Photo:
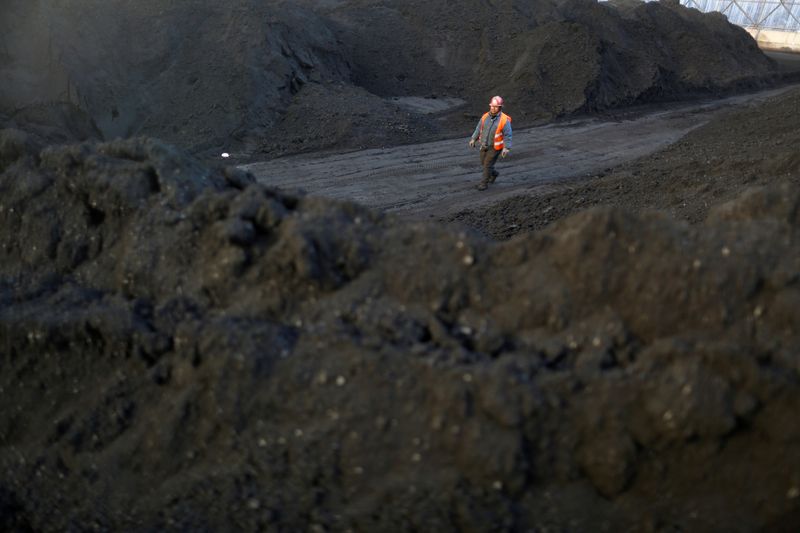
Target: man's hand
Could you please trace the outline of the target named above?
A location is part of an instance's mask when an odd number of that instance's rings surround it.
[[[475,144],[476,144],[476,140],[474,139],[470,139],[470,142],[469,140],[468,144],[470,148],[474,148]]]
[[[505,158],[509,153],[510,151],[509,149],[504,147],[501,153],[501,157]]]

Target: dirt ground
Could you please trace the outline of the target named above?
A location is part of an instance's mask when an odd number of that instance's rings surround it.
[[[800,323],[799,88],[774,84],[791,79],[792,60],[771,61],[724,18],[681,8],[673,3],[469,2],[461,11],[444,2],[334,1],[200,3],[130,2],[39,3],[11,0],[2,18],[0,71],[11,83],[0,86],[0,519],[2,531],[307,531],[768,532],[800,530]],[[502,91],[515,106],[515,146],[494,187],[475,191],[477,156],[465,143],[488,94]],[[67,94],[59,103],[17,101],[21,94],[50,99],[52,89]],[[515,71],[505,85],[480,85],[484,75]],[[164,136],[102,140],[115,130]],[[123,49],[134,34],[152,38]],[[723,100],[710,97],[767,86]],[[30,40],[44,26],[49,40]]]
[[[466,129],[463,137],[421,144],[372,149],[291,156],[241,166],[264,184],[290,191],[301,190],[309,194],[350,201],[413,219],[457,220],[481,229],[493,237],[507,236],[533,228],[539,228],[569,213],[608,201],[607,196],[592,193],[593,189],[576,189],[576,183],[590,182],[586,187],[600,187],[605,182],[597,178],[637,159],[663,149],[723,112],[755,106],[771,97],[781,102],[792,86],[720,99],[635,107],[602,116],[587,116],[514,131],[512,155],[496,164],[502,176],[487,192],[474,189],[481,177],[477,152],[466,147],[473,128]],[[641,189],[632,190],[619,204],[637,207],[669,207],[650,183],[642,183]],[[686,153],[681,158],[688,164],[694,164],[697,153]],[[652,190],[650,203],[643,199],[632,205],[647,190]],[[569,207],[552,205],[562,197]],[[750,133],[742,130],[741,139],[748,140]],[[657,159],[651,167],[663,166],[663,160]],[[741,183],[731,183],[732,190],[740,190]],[[671,173],[673,168],[663,168],[661,175]],[[524,202],[545,202],[533,207]]]
[[[800,105],[800,92],[794,87],[771,97],[761,105],[737,105],[716,114],[713,120],[694,129],[678,142],[645,157],[598,172],[595,168],[583,178],[579,176],[567,183],[542,192],[511,197],[489,206],[473,207],[444,218],[468,224],[495,238],[504,239],[521,232],[542,228],[551,222],[592,206],[615,206],[644,210],[649,209],[666,211],[673,218],[695,224],[704,221],[711,208],[733,198],[749,187],[765,185],[782,180],[797,181],[800,164],[795,148],[800,142],[794,123],[795,111]]]
[[[0,319],[3,346],[0,504],[4,530],[244,530],[643,531],[791,531],[800,523],[797,409],[800,405],[797,334],[800,190],[793,179],[740,193],[694,226],[665,214],[610,207],[586,210],[500,244],[450,225],[386,215],[355,204],[280,192],[233,168],[211,169],[159,141],[145,139],[44,148],[12,129],[1,134]],[[793,135],[792,92],[744,110],[753,131],[773,131],[780,116]],[[693,133],[668,150],[708,152],[730,143],[731,114],[703,125],[721,145],[687,144]],[[771,135],[775,156],[758,169],[796,177],[794,145]]]

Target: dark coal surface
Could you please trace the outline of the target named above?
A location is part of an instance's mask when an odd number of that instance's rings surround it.
[[[728,23],[722,15],[705,14],[667,2],[596,2],[592,0],[517,0],[446,2],[415,0],[333,0],[199,2],[99,0],[68,2],[6,0],[0,17],[0,111],[7,114],[31,104],[70,102],[88,114],[106,139],[148,135],[179,145],[204,158],[218,157],[221,151],[231,152],[237,161],[326,148],[376,147],[454,135],[465,135],[492,94],[502,93],[518,126],[562,116],[640,103],[743,90],[771,83],[783,76],[744,30]],[[467,105],[430,116],[402,109],[393,97],[462,98]]]
[[[102,141],[103,136],[93,119],[85,112],[75,105],[68,102],[51,102],[46,104],[31,104],[16,110],[7,116],[0,114],[0,123],[6,129],[17,130],[25,134],[26,140],[41,146],[52,144],[67,144],[85,141]]]
[[[176,149],[151,139],[41,147],[19,130],[3,130],[0,141],[0,526],[6,530],[497,531],[771,531],[800,526],[800,399],[798,350],[800,188],[789,182],[750,190],[714,209],[704,223],[691,225],[660,214],[596,207],[506,242],[492,242],[474,233],[427,223],[410,224],[354,205],[269,190],[238,170],[209,168]]]

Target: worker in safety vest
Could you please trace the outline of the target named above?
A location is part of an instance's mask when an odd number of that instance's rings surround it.
[[[480,150],[480,159],[483,170],[483,177],[476,189],[485,190],[489,184],[493,183],[499,174],[494,167],[499,156],[506,157],[510,151],[512,139],[511,117],[502,112],[504,102],[501,96],[493,96],[489,104],[489,111],[482,116],[471,137],[469,145],[472,149],[477,144]]]

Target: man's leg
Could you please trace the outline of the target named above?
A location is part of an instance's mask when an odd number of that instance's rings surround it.
[[[488,187],[488,183],[485,178],[485,169],[486,161],[488,150],[484,148],[480,148],[479,152],[480,162],[482,170],[484,176],[477,186],[477,190],[484,190]]]
[[[483,178],[478,187],[479,190],[483,190],[487,188],[488,184],[493,183],[498,173],[494,170],[494,166],[501,152],[501,151],[490,148],[485,150],[481,149],[481,161],[483,169]]]

